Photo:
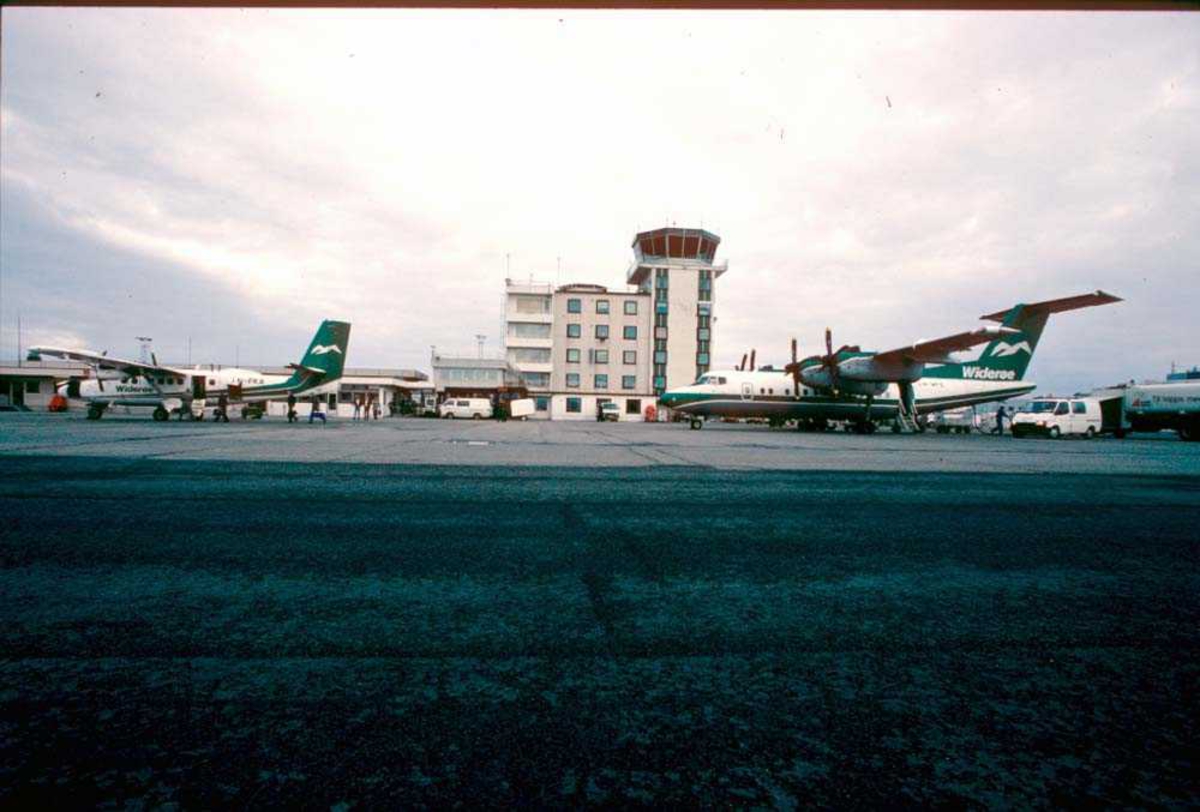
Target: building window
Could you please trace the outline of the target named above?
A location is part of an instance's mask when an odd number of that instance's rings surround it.
[[[580,375],[577,373],[566,373],[566,386],[569,388],[579,388],[580,384]]]
[[[697,355],[697,363],[700,365],[707,365],[709,362],[709,355],[706,353],[701,353]]]
[[[577,323],[569,323],[567,326],[567,338],[581,338],[581,325]]]
[[[637,315],[638,311],[638,302],[635,300],[626,300],[624,303],[624,313],[627,315]]]
[[[665,316],[668,312],[668,303],[665,301],[657,301],[656,304],[656,313]]]
[[[543,323],[508,322],[508,336],[518,338],[551,338],[551,325]]]
[[[582,308],[581,299],[575,298],[571,298],[567,300],[567,313],[582,313]]]
[[[545,412],[549,410],[549,397],[537,397],[535,400],[535,407],[536,411]]]
[[[605,349],[597,349],[594,353],[594,364],[609,364],[609,351]]]
[[[641,403],[640,399],[627,399],[625,403],[625,413],[628,415],[638,415],[641,411]]]
[[[626,365],[635,365],[637,362],[637,351],[628,350],[623,352],[623,363]]]
[[[667,315],[664,313],[655,314],[656,337],[664,337],[667,326]],[[657,335],[657,334],[660,328],[664,333],[660,336]]]
[[[705,341],[709,340],[710,336],[710,330],[702,328],[697,330],[697,339],[701,341]]]
[[[654,355],[654,362],[657,364],[663,364],[667,363],[667,353],[664,351],[656,351]]]
[[[636,375],[624,375],[622,378],[622,389],[629,390],[636,389]]]
[[[665,388],[665,376],[656,376],[654,380],[654,388],[661,390]]]
[[[595,338],[600,339],[607,339],[609,336],[609,325],[605,324],[597,324],[595,327]]]
[[[581,398],[577,397],[568,397],[566,400],[566,411],[569,413],[581,413]]]
[[[550,384],[550,374],[545,372],[522,372],[521,375],[522,382],[528,387],[548,387]]]
[[[566,354],[566,359],[567,363],[580,363],[581,350],[577,348],[568,348]]]
[[[594,376],[594,388],[599,389],[608,389],[608,374],[598,374]]]
[[[637,340],[637,326],[633,325],[626,325],[623,329],[623,338],[626,340]]]
[[[668,286],[668,271],[665,269],[656,269],[655,287],[659,289],[666,289]]]
[[[610,311],[610,305],[609,300],[604,299],[596,300],[596,314],[608,314]]]

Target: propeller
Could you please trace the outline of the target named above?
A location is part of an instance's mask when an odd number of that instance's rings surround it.
[[[750,352],[750,370],[753,371],[756,369],[756,365],[755,361],[756,355],[756,350],[752,349]]]
[[[801,391],[801,382],[798,357],[798,344],[796,338],[791,338],[791,362],[786,368],[792,375],[794,385],[793,394],[799,398]]]
[[[829,372],[832,389],[836,395],[838,388],[838,365],[837,360],[832,348],[832,336],[831,329],[827,327],[825,333],[825,342],[827,353],[822,362],[825,369]]]
[[[738,370],[741,371],[745,370],[747,362],[747,356],[748,355],[744,354],[741,361],[740,365],[738,366]]]

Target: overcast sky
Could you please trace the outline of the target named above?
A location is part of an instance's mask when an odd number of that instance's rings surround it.
[[[136,356],[135,335],[152,335],[160,358],[201,361],[277,364],[297,360],[321,317],[352,320],[351,366],[429,366],[429,347],[472,349],[477,332],[500,348],[506,255],[514,278],[623,284],[633,233],[672,222],[716,231],[729,267],[717,290],[716,366],[731,365],[751,346],[763,361],[782,361],[792,335],[814,352],[828,324],[836,341],[884,349],[978,324],[977,316],[1015,303],[1103,289],[1127,298],[1118,305],[1054,317],[1029,373],[1044,389],[1068,390],[1167,373],[1170,363],[1200,364],[1200,14],[434,11],[11,9],[3,10],[0,170],[0,357],[15,356],[18,312],[24,341],[84,346]]]

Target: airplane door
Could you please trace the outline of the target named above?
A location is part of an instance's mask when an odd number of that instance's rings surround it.
[[[202,400],[206,398],[205,378],[203,374],[191,375],[192,389],[193,398]]]
[[[745,382],[741,384],[741,396],[742,400],[753,400],[754,398],[753,384]]]

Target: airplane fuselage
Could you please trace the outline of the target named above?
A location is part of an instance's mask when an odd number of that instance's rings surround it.
[[[237,402],[252,402],[281,396],[271,390],[288,382],[288,376],[265,374],[255,370],[240,368],[207,369],[197,368],[180,368],[171,370],[166,374],[113,376],[112,371],[105,371],[101,380],[90,378],[80,382],[78,397],[88,402],[105,406],[157,407],[176,408],[200,395],[200,399],[210,402],[216,401],[222,394]],[[68,384],[62,384],[57,390],[62,394],[67,395]],[[317,394],[318,388],[308,390],[306,394]],[[203,379],[199,386],[196,379]]]
[[[697,417],[719,416],[825,420],[865,420],[868,398],[859,395],[839,394],[801,384],[797,395],[792,376],[784,371],[729,371],[707,372],[699,383],[666,392],[659,399],[665,407]],[[980,380],[945,377],[925,377],[912,383],[917,413],[922,414],[1003,400],[1032,392],[1037,386],[1031,382],[1018,380]],[[870,419],[877,420],[896,418],[899,406],[900,393],[897,384],[880,384],[879,393],[870,402]]]

